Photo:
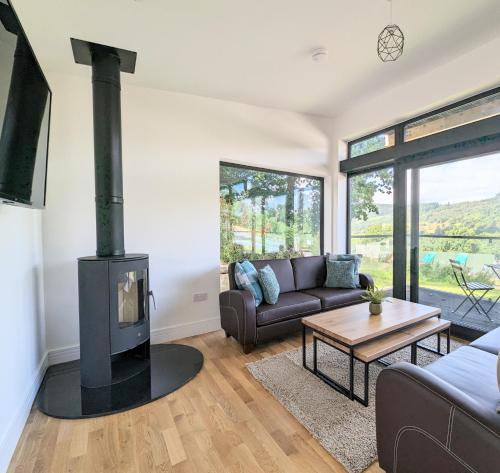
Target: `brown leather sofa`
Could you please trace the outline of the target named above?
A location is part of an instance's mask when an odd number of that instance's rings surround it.
[[[376,404],[377,445],[380,467],[388,473],[471,473],[492,473],[500,471],[500,413],[495,412],[500,398],[500,393],[497,381],[497,361],[500,348],[500,327],[466,346],[460,348],[424,368],[407,363],[397,363],[383,370],[377,379]]]
[[[288,259],[262,260],[251,261],[258,270],[269,264],[275,273],[280,286],[280,295],[277,304],[271,305],[264,302],[256,308],[253,295],[249,291],[237,290],[234,278],[234,263],[230,264],[228,270],[230,290],[222,292],[219,297],[220,305],[221,325],[227,336],[233,336],[243,347],[244,353],[249,353],[255,345],[300,329],[302,317],[316,313],[362,302],[361,296],[369,286],[373,286],[373,281],[369,275],[360,274],[360,289],[335,289],[323,287],[326,276],[326,256],[314,256]]]

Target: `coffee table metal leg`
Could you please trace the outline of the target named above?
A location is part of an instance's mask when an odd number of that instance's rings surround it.
[[[350,359],[350,389],[349,396],[352,401],[354,398],[354,352],[352,348],[351,347],[349,355]]]
[[[304,325],[302,325],[302,355],[303,367],[306,367],[306,326]]]
[[[436,354],[440,356],[445,356],[446,353],[442,353],[441,348],[441,334],[445,334],[446,332],[447,338],[447,353],[449,353],[450,347],[451,326],[446,329],[442,330],[438,335],[437,344],[437,349],[431,348],[417,342],[417,347],[428,352]]]
[[[313,369],[314,373],[317,373],[317,338],[313,336]]]
[[[411,346],[411,363],[415,365],[417,364],[417,343],[412,343]]]
[[[365,382],[364,391],[364,400],[363,404],[364,404],[366,408],[368,406],[369,386],[369,363],[365,363],[364,366],[365,371],[364,376],[364,384]]]

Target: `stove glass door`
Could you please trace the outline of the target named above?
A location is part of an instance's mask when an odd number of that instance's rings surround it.
[[[118,289],[117,293],[118,299],[118,320],[120,328],[125,328],[143,321],[147,320],[148,314],[148,279],[148,273],[147,269],[143,269],[120,273],[118,279]]]

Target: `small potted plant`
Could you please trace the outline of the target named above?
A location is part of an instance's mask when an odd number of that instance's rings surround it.
[[[380,315],[382,312],[382,303],[386,297],[385,291],[376,287],[368,288],[362,298],[369,302],[369,308],[370,314],[375,315]]]

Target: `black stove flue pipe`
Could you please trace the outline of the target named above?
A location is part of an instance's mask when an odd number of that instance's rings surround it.
[[[97,257],[120,256],[125,255],[124,240],[122,154],[120,82],[120,72],[134,72],[136,56],[134,52],[71,38],[75,62],[92,66],[93,106],[94,140],[95,183]]]
[[[124,243],[123,198],[121,125],[120,78],[120,58],[104,47],[94,49],[92,56],[93,115],[94,129],[95,192],[96,219],[97,256],[120,256],[125,254]]]

